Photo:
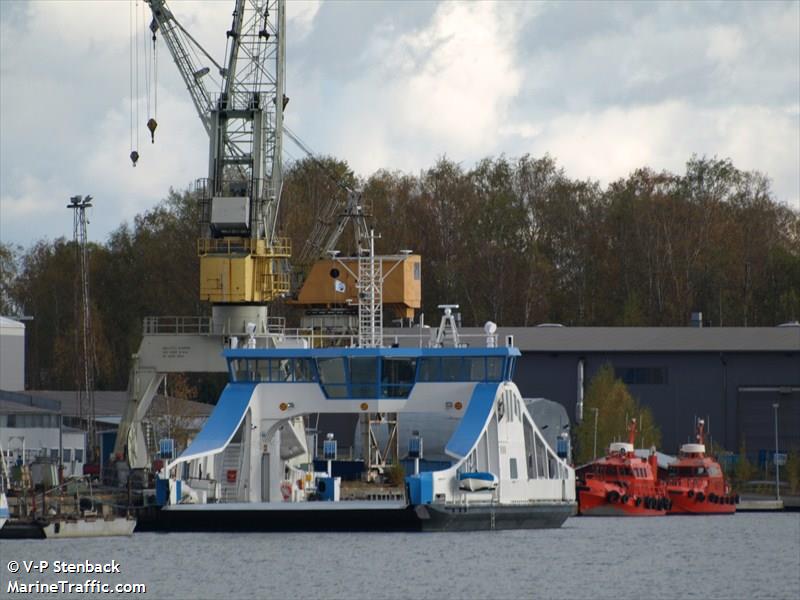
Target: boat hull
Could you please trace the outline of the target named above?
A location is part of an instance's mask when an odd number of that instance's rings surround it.
[[[586,516],[632,516],[636,517],[663,516],[668,514],[662,498],[654,498],[650,501],[641,500],[638,504],[632,497],[623,503],[621,495],[615,502],[611,502],[605,489],[598,490],[584,489],[578,491],[579,505],[579,514]],[[657,503],[653,507],[653,501]]]
[[[331,503],[321,502],[289,504],[236,504],[180,505],[162,509],[152,509],[139,514],[136,532],[262,532],[333,531],[344,532],[375,531],[390,532],[425,531],[451,531],[557,528],[575,511],[575,503],[539,503],[522,506],[500,506],[478,505],[469,506],[425,505],[413,506],[396,502],[359,502]]]
[[[100,519],[88,520],[84,519],[70,520],[56,520],[44,526],[44,534],[49,539],[98,537],[131,536],[136,525],[136,520],[120,517],[112,519]]]
[[[44,523],[37,521],[22,521],[13,519],[9,519],[0,530],[0,540],[5,539],[43,539],[46,537],[44,531]]]
[[[672,505],[669,514],[734,514],[736,511],[736,505],[732,497],[725,497],[715,502],[710,500],[707,496],[694,493],[690,496],[687,492],[680,490],[681,491],[669,490]]]

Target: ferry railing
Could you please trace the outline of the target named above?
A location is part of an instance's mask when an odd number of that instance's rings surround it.
[[[212,317],[173,316],[160,316],[158,317],[145,317],[143,320],[143,334],[148,335],[204,334],[208,335],[212,333]]]

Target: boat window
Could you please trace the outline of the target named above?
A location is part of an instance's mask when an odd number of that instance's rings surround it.
[[[440,381],[440,375],[441,359],[437,357],[422,357],[420,360],[418,380],[425,382]]]
[[[470,357],[465,359],[467,367],[467,371],[469,376],[469,381],[484,381],[486,377],[485,357]]]
[[[378,362],[376,357],[350,357],[349,361],[350,375],[350,397],[357,398],[371,398],[376,396],[377,370]]]
[[[72,450],[68,448],[64,448],[63,451],[63,457],[62,459],[64,463],[68,463],[72,461]]]
[[[504,359],[501,357],[487,357],[486,362],[486,379],[489,381],[501,381],[503,378],[503,365]]]
[[[463,369],[461,357],[442,357],[442,381],[464,381],[462,368]]]
[[[516,458],[510,458],[510,477],[513,481],[514,480],[518,478],[517,466],[517,462]]]
[[[321,384],[346,384],[344,360],[343,356],[335,358],[318,358],[317,362]]]
[[[381,373],[382,395],[384,397],[404,398],[408,396],[414,383],[416,364],[416,358],[384,357],[382,360]]]
[[[257,361],[256,373],[259,381],[270,381],[269,372],[269,360],[262,359]]]
[[[235,381],[250,381],[250,376],[249,361],[245,359],[240,359],[233,362],[232,367]]]
[[[317,367],[321,384],[326,395],[333,398],[342,398],[347,397],[347,392],[344,357],[339,357],[335,358],[317,358]]]
[[[293,364],[294,382],[307,382],[314,381],[314,378],[310,359],[304,358],[294,358]]]
[[[506,379],[510,381],[513,380],[516,364],[516,357],[509,357],[507,364],[507,372],[505,375]]]
[[[74,450],[75,456],[75,461],[81,463],[83,462],[83,449],[81,448],[77,448]]]

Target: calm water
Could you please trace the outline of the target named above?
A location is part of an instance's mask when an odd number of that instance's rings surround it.
[[[7,597],[9,560],[119,561],[123,574],[97,576],[105,583],[146,583],[149,591],[143,598],[285,598],[289,597],[364,598],[624,598],[800,598],[800,513],[699,517],[670,517],[641,519],[571,518],[558,530],[431,534],[138,534],[128,539],[0,542],[0,597]],[[69,580],[83,583],[87,575],[21,574],[14,576],[20,582]]]

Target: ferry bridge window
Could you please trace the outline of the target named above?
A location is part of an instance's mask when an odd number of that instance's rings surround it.
[[[369,398],[376,397],[377,370],[378,362],[376,357],[350,357],[349,361],[350,373],[350,397],[357,398]]]
[[[437,357],[422,357],[420,360],[419,375],[418,380],[424,382],[440,381],[441,359]]]
[[[342,398],[347,397],[344,356],[335,358],[317,358],[317,367],[321,384],[327,396],[334,398]]]
[[[464,381],[464,374],[462,361],[461,357],[442,357],[442,381]]]
[[[269,360],[263,359],[257,361],[256,371],[259,381],[270,381],[269,372]]]
[[[486,379],[489,381],[501,381],[503,373],[503,357],[486,357]]]
[[[517,479],[518,477],[517,462],[516,458],[510,458],[509,464],[510,466],[510,478],[513,480]]]
[[[249,361],[245,359],[239,359],[231,362],[231,367],[234,377],[234,381],[241,382],[250,380]]]
[[[309,382],[314,380],[310,359],[304,358],[294,358],[293,364],[294,382]]]
[[[416,364],[416,358],[394,357],[384,357],[382,360],[381,373],[382,396],[390,398],[404,398],[408,396],[414,383]]]
[[[465,360],[470,381],[484,381],[486,378],[485,357],[475,357],[465,358]]]

